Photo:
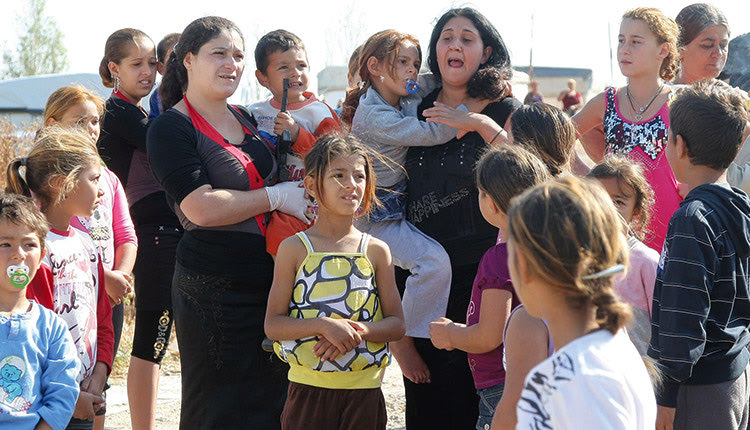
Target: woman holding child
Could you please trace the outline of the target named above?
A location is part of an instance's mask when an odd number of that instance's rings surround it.
[[[226,18],[204,17],[194,21],[184,29],[171,57],[161,87],[164,112],[153,123],[148,134],[148,153],[154,174],[164,187],[186,232],[178,245],[172,294],[181,354],[182,384],[181,428],[278,428],[287,388],[286,366],[262,351],[264,313],[273,276],[273,259],[266,253],[265,234],[268,211],[277,210],[303,218],[306,205],[303,200],[304,190],[291,181],[276,185],[277,167],[272,151],[259,136],[254,118],[245,108],[227,105],[227,100],[236,90],[245,67],[244,40],[238,27]]]
[[[405,166],[409,176],[407,218],[419,229],[439,242],[450,256],[453,275],[446,317],[454,321],[465,321],[473,281],[482,254],[496,243],[497,230],[484,220],[479,209],[478,194],[474,176],[474,165],[487,146],[506,140],[503,129],[511,113],[521,104],[510,96],[510,88],[506,84],[512,73],[508,51],[499,33],[483,15],[471,8],[450,9],[438,20],[430,38],[428,61],[429,67],[441,86],[425,97],[418,110],[421,119],[443,123],[460,130],[476,130],[438,146],[410,148]],[[414,343],[420,360],[424,360],[430,372],[430,382],[417,384],[405,379],[407,427],[411,429],[432,428],[473,428],[477,421],[478,401],[467,359],[466,353],[456,350],[449,351],[436,349],[429,340],[416,338]],[[469,109],[469,114],[454,110],[462,104]]]

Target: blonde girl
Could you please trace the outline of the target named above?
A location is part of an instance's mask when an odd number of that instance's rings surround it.
[[[478,430],[484,430],[492,421],[495,408],[504,392],[505,374],[503,363],[503,332],[511,310],[520,305],[508,271],[507,245],[504,239],[485,253],[480,263],[473,285],[471,298],[466,315],[466,324],[454,322],[447,318],[441,318],[429,325],[432,343],[439,349],[459,349],[467,352],[469,364],[479,399],[479,417],[476,424]],[[500,230],[502,236],[507,237],[507,212],[512,198],[525,190],[550,178],[547,168],[535,155],[519,146],[511,146],[488,150],[477,163],[476,171],[480,209],[485,220]]]
[[[41,268],[30,285],[27,295],[58,314],[67,323],[78,352],[80,371],[77,378],[81,390],[70,426],[93,429],[95,412],[104,404],[102,394],[107,376],[111,369],[114,354],[113,347],[112,309],[104,286],[104,271],[98,249],[88,235],[70,227],[71,217],[91,217],[103,194],[99,186],[100,170],[99,157],[87,133],[50,126],[38,133],[35,144],[27,157],[14,160],[8,167],[6,191],[29,196],[34,195],[51,228],[45,240],[46,255],[43,259]]]
[[[617,58],[622,74],[628,78],[628,85],[618,89],[611,87],[593,98],[572,120],[581,135],[596,127],[603,127],[604,134],[594,133],[583,136],[582,142],[589,157],[598,164],[606,154],[618,153],[643,164],[646,178],[653,189],[655,197],[654,212],[649,228],[654,234],[644,243],[660,253],[666,233],[670,217],[678,207],[681,200],[678,190],[678,184],[665,156],[667,133],[669,127],[668,102],[672,88],[664,83],[673,79],[679,66],[677,43],[679,28],[673,20],[665,16],[660,10],[652,8],[637,8],[624,13],[618,37]]]
[[[623,330],[631,315],[630,306],[619,301],[613,287],[613,277],[622,271],[627,263],[628,253],[620,219],[609,197],[599,185],[573,177],[564,177],[542,184],[526,192],[515,200],[509,211],[508,245],[510,274],[518,295],[530,315],[545,319],[549,324],[556,352],[529,372],[517,408],[518,428],[595,428],[600,429],[653,428],[656,416],[656,403],[649,376],[641,357]]]
[[[404,333],[403,317],[389,249],[385,243],[357,230],[352,223],[355,217],[369,212],[374,204],[375,179],[366,149],[357,139],[350,135],[327,134],[320,138],[305,159],[305,188],[319,205],[316,223],[308,230],[286,239],[279,247],[265,321],[265,330],[268,337],[281,342],[276,345],[277,355],[289,363],[289,389],[282,417],[282,429],[313,428],[362,428],[385,429],[387,421],[383,396],[380,388],[383,371],[390,361],[388,342],[400,339]]]
[[[74,217],[70,220],[72,226],[88,234],[97,246],[104,266],[105,285],[112,307],[112,320],[114,331],[114,354],[117,355],[124,318],[124,300],[132,291],[132,273],[137,253],[137,240],[124,189],[120,181],[114,173],[105,166],[101,166],[100,186],[103,194],[93,216],[89,217]],[[44,113],[44,125],[80,129],[86,132],[91,140],[91,144],[94,148],[100,135],[100,119],[104,112],[104,103],[97,95],[80,85],[60,87],[52,93],[47,101]],[[97,416],[95,428],[103,429],[106,408],[102,408]]]

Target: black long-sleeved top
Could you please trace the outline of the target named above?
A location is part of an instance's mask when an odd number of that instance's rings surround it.
[[[100,155],[108,168],[118,176],[125,190],[134,224],[136,225],[153,224],[177,226],[179,222],[167,203],[163,188],[153,176],[146,153],[146,136],[149,125],[149,121],[146,115],[140,108],[113,94],[107,101],[101,125],[101,134],[97,144]]]

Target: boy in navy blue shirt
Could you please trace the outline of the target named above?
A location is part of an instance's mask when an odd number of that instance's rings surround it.
[[[0,192],[0,428],[27,429],[64,429],[72,417],[79,391],[76,379],[78,372],[77,352],[66,323],[53,312],[26,298],[26,287],[40,266],[44,250],[45,237],[48,229],[46,220],[29,198]]]
[[[744,102],[721,81],[700,81],[679,91],[670,107],[670,128],[666,150],[666,156],[677,180],[687,186],[688,193],[671,219],[661,256],[654,290],[652,336],[648,355],[655,359],[663,375],[663,384],[657,391],[657,429],[734,429],[747,427],[750,413],[749,343],[750,303],[748,296],[748,267],[750,263],[750,201],[744,192],[727,184],[726,170],[739,150],[748,115]]]

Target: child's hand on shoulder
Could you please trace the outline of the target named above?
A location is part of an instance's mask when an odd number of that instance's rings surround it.
[[[274,122],[274,133],[277,135],[281,135],[287,129],[290,133],[292,142],[296,142],[299,135],[300,126],[299,126],[288,112],[279,112]]]
[[[320,317],[321,327],[321,334],[343,354],[353,349],[362,342],[362,337],[359,331],[351,325],[351,321],[346,319],[335,319],[328,317]]]
[[[453,321],[445,317],[441,317],[436,321],[430,323],[430,335],[432,343],[436,348],[448,350],[452,350],[455,348],[451,345],[449,333],[450,329],[453,324]]]

